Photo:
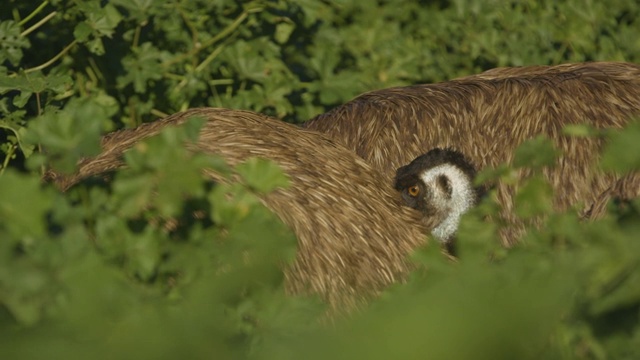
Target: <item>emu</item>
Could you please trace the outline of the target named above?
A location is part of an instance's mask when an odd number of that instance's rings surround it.
[[[419,215],[402,204],[391,187],[380,173],[350,151],[321,134],[252,112],[209,108],[201,108],[178,113],[152,123],[144,124],[134,129],[118,131],[105,136],[102,141],[102,153],[96,157],[82,160],[76,173],[68,176],[51,172],[47,177],[63,191],[85,178],[101,174],[122,167],[122,154],[142,139],[158,134],[165,127],[179,125],[191,117],[197,116],[207,120],[201,130],[199,141],[189,149],[222,156],[231,166],[250,158],[256,156],[275,161],[291,179],[291,187],[278,189],[262,197],[263,203],[291,228],[298,238],[298,251],[296,261],[285,273],[287,291],[296,294],[319,294],[336,313],[355,308],[390,284],[400,281],[412,267],[408,255],[427,240],[425,224]],[[212,170],[204,169],[205,174],[218,182],[223,179]]]
[[[543,169],[543,175],[555,190],[554,205],[559,211],[578,206],[584,219],[601,216],[607,202],[613,197],[628,199],[640,196],[640,174],[605,174],[593,167],[604,144],[603,139],[570,137],[563,133],[563,127],[572,124],[587,124],[597,129],[620,128],[627,124],[632,117],[640,114],[640,65],[627,63],[601,62],[589,63],[495,69],[479,74],[441,83],[391,88],[365,93],[342,105],[305,123],[305,128],[323,133],[353,151],[378,170],[391,182],[396,169],[433,148],[451,148],[460,152],[479,168],[494,167],[502,163],[512,163],[515,148],[526,140],[541,135],[549,137],[562,154],[554,166]],[[514,226],[503,234],[502,243],[507,246],[513,244],[524,231],[524,227],[515,218],[513,212],[514,187],[503,184],[496,184],[497,198],[503,209],[501,216]],[[524,169],[519,173],[522,178],[530,175],[531,171]]]

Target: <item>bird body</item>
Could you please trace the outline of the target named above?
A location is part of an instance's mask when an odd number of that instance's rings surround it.
[[[188,148],[221,156],[232,166],[255,156],[272,160],[290,177],[290,186],[261,196],[262,202],[293,230],[298,240],[297,258],[290,268],[285,269],[286,287],[292,294],[318,294],[336,311],[346,311],[357,306],[389,285],[402,280],[412,267],[408,255],[427,240],[424,220],[412,210],[402,205],[391,185],[372,167],[353,153],[323,135],[256,113],[223,109],[204,108],[188,110],[136,128],[107,134],[102,141],[102,152],[96,157],[83,160],[78,166],[78,172],[69,176],[54,173],[49,176],[61,189],[66,189],[85,178],[114,170],[122,166],[122,154],[143,139],[157,134],[166,126],[177,126],[193,116],[206,119],[197,142]],[[214,170],[205,169],[205,174],[215,181],[224,181]]]
[[[640,174],[614,174],[601,172],[595,165],[605,142],[597,137],[572,137],[562,131],[566,125],[585,124],[598,130],[622,128],[635,116],[640,115],[640,64],[602,62],[590,63],[493,69],[487,72],[440,83],[391,88],[368,92],[303,124],[306,128],[323,133],[355,152],[392,181],[394,170],[432,148],[451,148],[461,152],[479,168],[494,168],[504,163],[511,164],[517,147],[525,141],[541,135],[550,138],[561,155],[554,165],[541,169],[542,175],[554,190],[554,206],[558,211],[576,207],[582,216],[589,218],[601,216],[610,198],[633,198],[640,195]],[[512,226],[503,233],[502,242],[507,246],[517,241],[525,229],[514,214],[516,185],[497,183],[496,188],[497,200],[502,208],[501,217]],[[518,177],[523,180],[533,173],[525,168],[518,171]]]
[[[166,126],[178,126],[192,116],[206,118],[198,141],[189,149],[219,155],[232,166],[255,156],[273,160],[291,178],[291,186],[262,196],[261,201],[293,230],[297,237],[299,249],[295,263],[285,271],[287,289],[293,294],[318,294],[335,309],[351,309],[391,284],[402,280],[413,267],[407,256],[426,242],[425,234],[430,231],[442,239],[449,237],[471,202],[464,191],[454,194],[460,187],[455,170],[441,164],[429,166],[436,171],[420,178],[435,194],[430,206],[441,209],[428,216],[407,207],[393,189],[392,181],[397,169],[424,153],[425,149],[450,148],[458,151],[479,168],[492,167],[513,160],[515,148],[524,141],[539,135],[549,136],[563,154],[555,166],[543,169],[544,175],[556,191],[555,205],[560,209],[582,204],[583,212],[597,217],[610,197],[631,197],[640,195],[640,175],[603,174],[592,167],[603,144],[602,139],[568,137],[561,132],[565,125],[586,123],[598,129],[619,128],[628,123],[629,117],[640,113],[640,65],[619,63],[595,63],[515,69],[497,69],[487,73],[437,84],[411,86],[370,92],[308,122],[304,129],[252,112],[208,108],[188,110],[136,128],[113,133],[103,137],[101,154],[81,162],[73,175],[49,174],[60,188],[65,189],[87,177],[114,170],[122,166],[122,154],[139,141],[159,133]],[[507,221],[513,221],[514,187],[498,183],[496,195],[504,210],[503,215]],[[503,238],[504,245],[509,245],[521,229],[517,227]],[[222,180],[210,169],[204,172],[214,180]]]

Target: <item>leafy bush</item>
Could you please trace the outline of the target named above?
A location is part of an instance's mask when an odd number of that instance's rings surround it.
[[[190,155],[182,144],[197,135],[201,122],[196,119],[182,127],[166,129],[160,135],[140,143],[125,156],[127,168],[118,172],[108,186],[99,181],[84,184],[62,194],[40,185],[38,179],[9,170],[0,179],[3,202],[0,211],[3,221],[0,230],[3,260],[0,269],[0,300],[3,306],[2,348],[9,358],[32,355],[54,354],[63,357],[70,350],[80,357],[128,358],[136,354],[146,357],[209,357],[214,353],[228,358],[231,354],[255,347],[252,343],[290,329],[278,330],[280,320],[298,307],[302,316],[314,319],[323,307],[284,296],[281,264],[291,262],[296,238],[258,201],[251,184],[266,171],[269,175],[255,191],[270,191],[276,186],[287,186],[286,177],[273,165],[254,158],[238,166],[238,172],[245,180],[246,186],[236,183],[208,185],[200,171],[204,167],[217,169],[223,174],[231,171],[218,159],[198,154]],[[259,319],[261,326],[273,326],[267,334],[255,324]]]
[[[509,250],[493,246],[500,225],[483,220],[498,208],[490,197],[465,219],[459,232],[461,261],[452,265],[432,246],[415,253],[418,269],[405,284],[395,286],[361,313],[328,325],[319,320],[325,309],[316,299],[285,296],[281,266],[293,260],[295,237],[258,203],[256,193],[286,185],[286,179],[275,165],[254,158],[232,170],[216,157],[187,153],[180,144],[194,139],[201,124],[197,119],[139,144],[126,155],[127,169],[117,172],[108,183],[92,178],[63,194],[39,180],[46,166],[70,173],[80,158],[98,153],[101,133],[138,124],[190,107],[213,106],[255,110],[298,123],[364,91],[398,85],[439,81],[499,66],[602,60],[639,61],[639,6],[633,2],[509,1],[245,1],[28,1],[8,0],[0,17],[0,220],[0,358],[274,358],[496,358],[639,359],[640,317],[639,199],[612,205],[604,219],[582,223],[573,212],[549,214],[540,230],[531,229],[522,244]],[[638,172],[640,128],[636,122],[625,131],[613,132],[601,164],[606,171]],[[518,214],[526,218],[549,212],[547,187],[535,177],[517,194]],[[535,139],[519,152],[519,165],[541,166],[556,156],[543,139]],[[201,176],[201,167],[210,167],[222,174],[239,173],[243,182],[212,184]]]

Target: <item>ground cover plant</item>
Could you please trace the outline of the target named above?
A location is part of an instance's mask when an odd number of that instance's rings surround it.
[[[399,85],[442,81],[496,67],[601,60],[640,61],[640,6],[632,2],[512,1],[204,1],[196,0],[32,1],[6,0],[0,9],[0,359],[59,358],[333,358],[640,359],[640,200],[612,203],[605,217],[585,224],[573,212],[553,213],[548,186],[533,176],[517,196],[517,214],[525,219],[548,213],[543,227],[531,229],[520,245],[506,251],[494,241],[501,225],[484,220],[498,209],[490,194],[463,222],[459,233],[460,261],[452,264],[432,245],[413,255],[418,267],[406,284],[396,285],[360,313],[330,325],[320,321],[325,308],[317,299],[286,296],[280,264],[293,260],[296,242],[293,234],[259,203],[255,194],[288,185],[286,177],[275,165],[255,158],[233,169],[214,156],[187,153],[181,143],[194,140],[202,123],[197,118],[180,128],[169,129],[127,152],[127,169],[116,172],[108,183],[95,178],[62,193],[40,180],[46,168],[72,173],[78,159],[98,153],[100,136],[108,131],[137,125],[189,107],[208,106],[255,110],[298,124],[365,91]],[[640,127],[636,121],[623,131],[597,132],[585,126],[566,130],[573,136],[599,136],[609,139],[599,164],[605,171],[634,172],[640,169]],[[544,167],[556,154],[543,138],[525,144],[519,163]],[[212,184],[200,175],[202,166],[240,174],[241,183]],[[510,168],[487,172],[485,178],[511,179]],[[195,221],[188,216],[195,210],[204,214]],[[184,219],[176,227],[167,218]]]

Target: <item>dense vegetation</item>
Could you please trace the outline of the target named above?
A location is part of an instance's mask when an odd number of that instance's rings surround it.
[[[287,184],[286,177],[273,165],[255,158],[231,170],[218,157],[188,154],[180,144],[194,139],[201,124],[197,120],[153,138],[126,154],[127,169],[116,173],[110,183],[87,182],[63,194],[39,180],[46,167],[72,172],[78,159],[98,153],[99,136],[109,130],[134,126],[189,107],[214,106],[258,111],[298,123],[366,91],[390,86],[440,81],[500,66],[599,60],[640,61],[640,5],[630,1],[384,1],[380,0],[216,1],[186,0],[41,1],[5,0],[0,17],[0,359],[45,358],[282,358],[639,359],[640,351],[640,200],[614,204],[605,218],[583,224],[573,212],[553,214],[548,187],[534,176],[517,195],[518,215],[527,218],[552,212],[540,230],[531,230],[521,245],[507,251],[496,246],[495,235],[500,226],[481,219],[497,210],[491,196],[464,220],[460,233],[460,263],[449,263],[434,245],[417,252],[414,257],[419,267],[406,284],[395,286],[362,313],[331,326],[315,321],[325,309],[317,300],[284,295],[280,264],[293,260],[296,238],[257,202],[256,194]],[[571,128],[574,136],[603,136],[611,139],[600,164],[607,171],[627,172],[640,170],[640,127],[637,122],[624,131],[598,133],[587,128]],[[553,159],[554,151],[543,139],[527,143],[518,163],[541,166]],[[214,186],[201,177],[202,166],[241,174],[242,183]],[[488,173],[509,180],[509,169]],[[205,214],[197,219],[187,216],[195,209]],[[177,227],[166,218],[185,218]]]

